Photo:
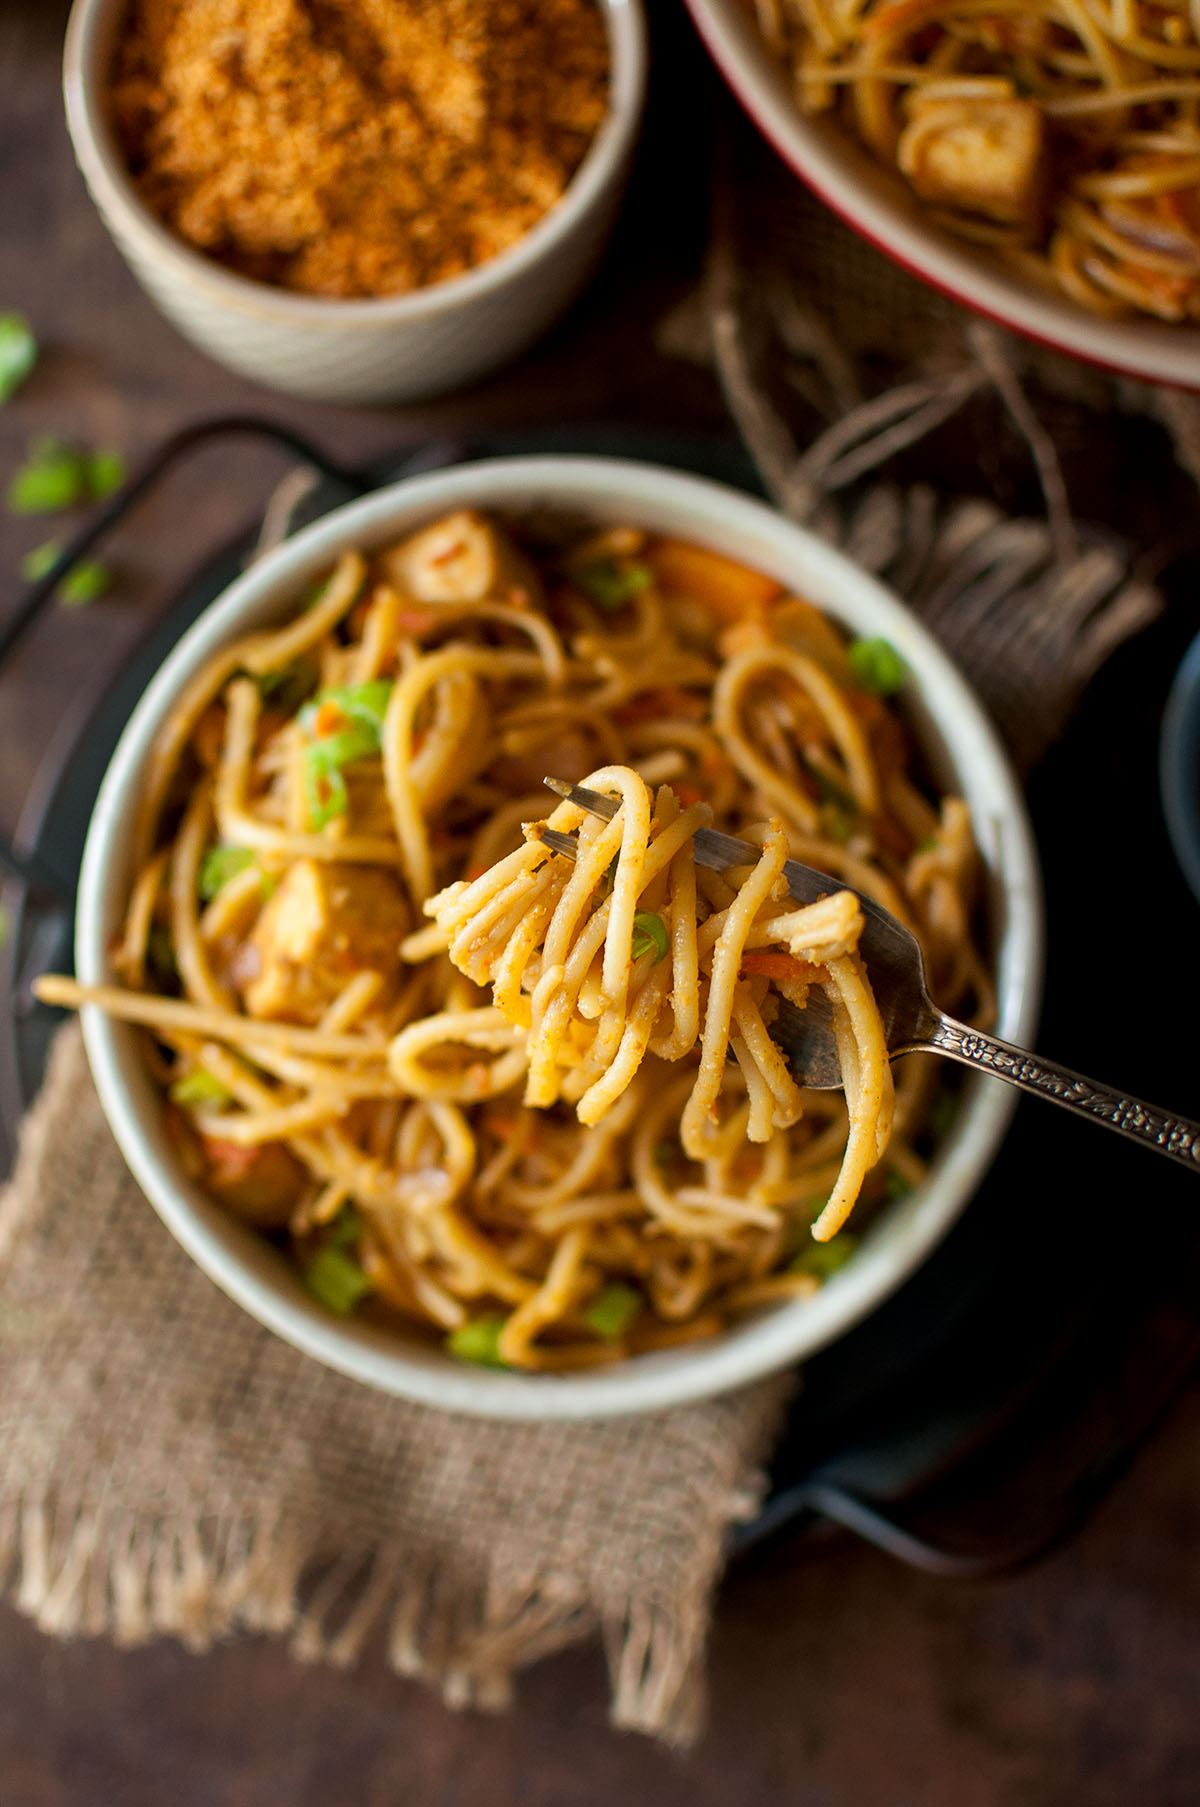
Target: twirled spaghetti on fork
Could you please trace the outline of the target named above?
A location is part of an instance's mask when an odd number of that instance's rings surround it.
[[[601,825],[570,801],[558,807],[548,827],[579,829],[578,864],[547,855],[538,824],[526,825],[527,843],[473,882],[459,881],[424,906],[446,936],[454,965],[481,986],[491,983],[499,1014],[526,1031],[526,1106],[545,1108],[565,1097],[584,1126],[601,1122],[633,1082],[647,1055],[672,1063],[700,1054],[678,1127],[682,1155],[700,1165],[747,1140],[763,1145],[801,1121],[804,1095],[768,1032],[781,996],[800,1009],[815,985],[829,995],[846,1088],[850,1127],[840,1172],[812,1232],[819,1241],[832,1237],[849,1215],[867,1172],[886,1150],[895,1096],[882,1022],[857,951],[863,915],[855,894],[843,890],[809,906],[786,906],[787,831],[778,817],[765,828],[760,859],[743,873],[719,874],[693,865],[692,836],[712,815],[703,803],[683,809],[667,784],[654,796],[632,769],[615,765],[588,775],[586,786],[621,799],[616,817]],[[745,1096],[727,1097],[724,1064],[731,1053],[740,1069]],[[405,1032],[392,1045],[393,1070],[408,1076]]]
[[[779,870],[789,854],[830,873],[913,924],[944,1003],[986,1014],[990,988],[971,934],[975,854],[965,805],[926,795],[902,724],[883,698],[905,675],[889,646],[845,640],[816,610],[769,578],[695,546],[621,527],[602,530],[457,513],[368,558],[350,552],[291,622],[230,644],[187,686],[150,757],[138,828],[138,864],[109,987],[47,981],[44,996],[100,1006],[141,1025],[183,1162],[227,1206],[285,1244],[321,1302],[444,1339],[463,1358],[547,1371],[591,1364],[714,1333],[748,1308],[816,1289],[853,1245],[843,1218],[921,1180],[931,1146],[929,1065],[908,1060],[893,1079],[856,947],[861,913],[848,889],[805,909],[780,894]],[[831,997],[848,1095],[800,1092],[767,1034],[779,996],[801,1006],[814,985]],[[562,804],[550,819],[580,836],[574,866],[521,830],[545,815],[545,772],[598,785],[621,802],[610,824]],[[695,866],[690,835],[708,816],[761,849],[746,871],[718,874]]]

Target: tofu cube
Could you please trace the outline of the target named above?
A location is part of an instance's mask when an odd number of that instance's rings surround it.
[[[246,1011],[257,1018],[315,1023],[356,973],[368,969],[390,976],[399,964],[398,947],[410,924],[407,902],[399,881],[384,869],[303,859],[290,867],[259,917],[249,941],[247,959],[236,964],[248,975],[242,986]]]
[[[497,527],[477,512],[463,510],[447,516],[382,553],[378,560],[390,581],[406,596],[423,603],[463,604],[490,599],[508,601],[514,589],[535,606],[540,596],[540,583],[532,566]]]
[[[1033,225],[1042,202],[1045,146],[1042,115],[1036,106],[1019,98],[983,97],[918,100],[897,148],[898,163],[921,199],[949,208],[979,214],[1005,225]]]

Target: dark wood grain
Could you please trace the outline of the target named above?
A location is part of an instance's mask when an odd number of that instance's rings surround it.
[[[198,1658],[167,1642],[133,1653],[47,1641],[10,1612],[0,1613],[0,1798],[10,1807],[341,1807],[418,1803],[428,1807],[706,1807],[785,1802],[791,1807],[1194,1807],[1200,1770],[1200,1728],[1195,1713],[1200,1615],[1200,1401],[1194,1395],[1078,1541],[1029,1576],[957,1588],[911,1575],[873,1553],[841,1543],[795,1548],[730,1577],[722,1594],[712,1646],[712,1726],[698,1750],[682,1760],[605,1727],[602,1665],[592,1652],[562,1655],[526,1676],[514,1712],[497,1718],[452,1715],[421,1686],[396,1680],[375,1657],[351,1674],[303,1668],[272,1643],[248,1638]]]
[[[800,1807],[1192,1807],[1200,1797],[1200,1398],[1192,1389],[1141,1460],[1076,1541],[1027,1575],[967,1588],[921,1578],[843,1539],[783,1548],[732,1574],[721,1596],[712,1643],[712,1725],[698,1751],[681,1760],[606,1727],[602,1664],[594,1651],[559,1657],[526,1677],[515,1712],[497,1719],[449,1714],[424,1688],[396,1680],[375,1655],[351,1675],[301,1667],[272,1642],[246,1638],[199,1658],[168,1642],[127,1654],[102,1643],[57,1644],[0,1609],[0,1804],[13,1807],[394,1807],[712,1807],[781,1801]],[[588,419],[632,421],[662,429],[721,430],[721,401],[706,374],[655,354],[653,328],[694,278],[703,245],[704,201],[695,181],[697,120],[715,99],[682,21],[664,8],[655,25],[670,49],[629,209],[602,279],[558,333],[516,367],[467,395],[404,410],[354,411],[287,402],[225,374],[181,340],[140,293],[95,217],[69,153],[56,87],[64,8],[57,0],[6,0],[0,21],[0,307],[21,306],[35,323],[46,354],[20,398],[0,413],[0,475],[5,481],[34,433],[53,432],[138,452],[187,419],[232,409],[268,409],[355,460],[447,433]],[[79,691],[119,664],[144,622],[201,554],[245,523],[281,468],[266,454],[211,450],[131,522],[111,550],[121,578],[113,600],[84,612],[52,611],[0,681],[0,818],[10,825],[54,727]],[[12,605],[19,557],[58,525],[0,517],[0,610]],[[1110,444],[1087,452],[1095,514],[1122,471],[1116,425]]]

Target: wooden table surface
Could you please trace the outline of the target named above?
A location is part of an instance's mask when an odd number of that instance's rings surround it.
[[[94,1641],[61,1646],[0,1607],[0,1802],[3,1807],[318,1807],[420,1803],[422,1807],[696,1807],[780,1801],[803,1807],[1195,1807],[1200,1791],[1200,1392],[1192,1386],[1135,1466],[1075,1539],[1031,1572],[983,1585],[923,1578],[848,1540],[785,1547],[739,1569],[722,1588],[711,1647],[711,1725],[699,1748],[683,1759],[607,1729],[602,1662],[592,1650],[557,1657],[526,1676],[515,1711],[498,1719],[453,1715],[422,1687],[399,1681],[376,1661],[349,1675],[299,1666],[270,1641],[245,1638],[199,1658],[168,1642],[128,1654]],[[0,478],[6,481],[32,435],[49,431],[138,452],[193,417],[236,410],[266,411],[311,433],[350,460],[442,435],[597,420],[682,432],[727,430],[719,396],[707,373],[654,351],[653,328],[695,278],[706,224],[680,93],[719,103],[672,0],[662,0],[655,27],[669,42],[670,94],[655,103],[630,207],[604,275],[568,321],[521,364],[464,396],[403,410],[351,411],[268,396],[215,367],[174,333],[134,284],[91,208],[69,153],[56,83],[65,7],[58,0],[4,0],[0,23],[0,307],[26,310],[45,349],[37,374],[0,416]],[[9,828],[54,729],[78,693],[115,668],[157,604],[205,551],[243,525],[283,468],[269,453],[211,449],[135,516],[111,550],[121,578],[113,600],[84,612],[52,612],[0,679],[0,818]],[[0,608],[12,605],[20,556],[56,526],[0,516]]]

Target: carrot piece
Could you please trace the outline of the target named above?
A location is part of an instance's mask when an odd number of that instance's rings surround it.
[[[402,634],[415,635],[423,632],[434,626],[438,619],[436,610],[414,606],[398,611],[395,620],[396,630]]]
[[[812,964],[782,950],[762,949],[744,951],[741,963],[741,974],[751,976],[761,976],[777,983],[801,984],[810,982],[817,970]]]
[[[1151,269],[1130,259],[1125,262],[1125,268],[1138,282],[1164,305],[1172,309],[1182,308],[1187,298],[1192,278]]]
[[[327,700],[318,707],[314,723],[315,734],[319,738],[326,738],[338,732],[344,724],[345,718],[341,709],[334,701]]]
[[[664,592],[683,594],[700,601],[722,620],[732,621],[761,612],[783,592],[783,586],[777,580],[716,553],[685,541],[661,538],[650,545],[645,555],[655,574],[657,584]]]
[[[676,783],[672,787],[679,802],[685,808],[689,807],[702,801],[702,793],[693,785],[686,783]]]

